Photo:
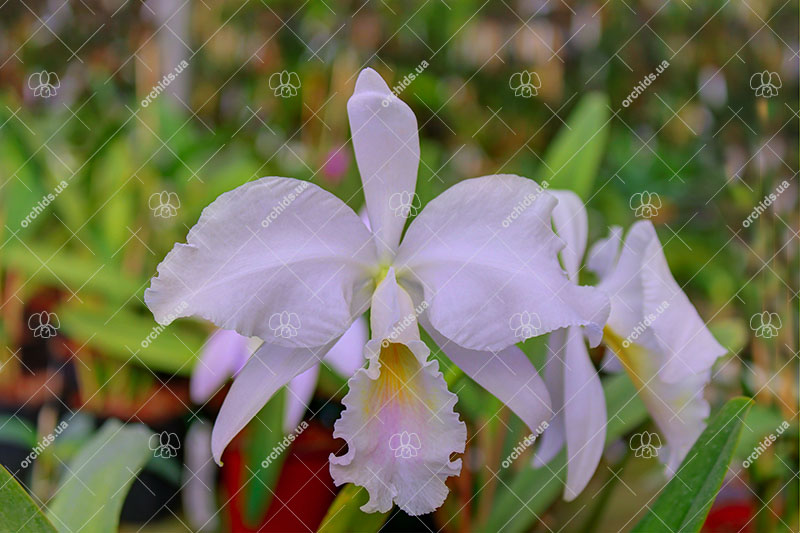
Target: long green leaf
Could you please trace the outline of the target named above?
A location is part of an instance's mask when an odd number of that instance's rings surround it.
[[[257,525],[269,506],[282,465],[288,452],[285,448],[294,440],[296,434],[284,435],[283,428],[283,416],[287,393],[283,388],[270,399],[256,416],[250,422],[247,427],[248,437],[244,452],[244,470],[242,477],[249,480],[244,489],[244,518],[248,524]]]
[[[346,484],[337,496],[323,520],[317,533],[345,533],[355,531],[362,533],[368,533],[377,532],[388,518],[389,513],[365,513],[359,508],[368,502],[368,495],[366,490],[353,484]]]
[[[160,326],[151,318],[110,307],[96,308],[81,304],[67,304],[57,309],[62,328],[71,338],[100,350],[103,354],[126,362],[129,361],[159,371],[181,375],[189,375],[195,363],[196,356],[206,340],[203,334],[185,324],[173,324],[164,328]]]
[[[14,532],[39,533],[55,533],[56,530],[22,487],[4,467],[0,466],[0,530]]]
[[[660,532],[699,532],[718,492],[727,471],[743,426],[743,420],[751,405],[751,399],[740,397],[729,400],[712,419],[684,460],[674,476],[664,489],[645,517],[634,527],[633,532],[647,533]]]
[[[541,182],[547,182],[550,188],[572,190],[584,199],[588,198],[602,157],[609,129],[607,124],[609,119],[608,101],[606,96],[598,93],[590,93],[582,98],[567,119],[566,124],[559,132],[545,153]]]
[[[126,495],[138,472],[152,454],[148,444],[152,435],[146,427],[139,425],[125,425],[113,419],[107,422],[71,462],[49,507],[47,515],[61,533],[104,533],[117,530],[120,511]]]
[[[67,288],[82,296],[88,290],[112,299],[125,301],[138,294],[143,293],[147,280],[135,280],[122,274],[109,265],[93,256],[80,256],[68,250],[32,242],[26,242],[25,245],[6,245],[0,255],[0,266],[18,270],[40,283],[46,283],[60,289]]]

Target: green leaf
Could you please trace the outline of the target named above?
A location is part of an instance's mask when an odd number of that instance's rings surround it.
[[[728,401],[712,419],[684,460],[676,474],[666,486],[646,516],[634,527],[633,532],[699,532],[726,474],[743,426],[743,420],[751,405],[750,398],[739,397]]]
[[[605,95],[597,93],[590,93],[582,98],[567,119],[566,124],[555,137],[545,154],[541,183],[547,182],[549,188],[572,190],[585,200],[588,198],[601,161],[609,129],[608,125],[609,117],[608,101]]]
[[[365,513],[359,509],[369,500],[367,491],[361,487],[347,483],[339,493],[325,516],[317,533],[344,533],[354,531],[361,533],[368,533],[377,532],[389,516],[389,512],[383,513]]]
[[[139,471],[151,455],[148,441],[153,434],[143,425],[125,425],[113,418],[106,423],[71,462],[49,507],[47,515],[61,533],[103,533],[117,530],[120,511],[129,488]]]
[[[141,316],[125,309],[117,310],[116,307],[98,308],[82,304],[67,304],[56,309],[62,328],[66,334],[75,340],[97,349],[107,356],[126,362],[130,361],[158,371],[180,375],[189,375],[195,363],[196,358],[205,341],[205,335],[186,324],[177,323],[164,327],[160,326],[149,316]]]
[[[506,533],[528,531],[531,526],[562,492],[566,474],[566,455],[563,450],[553,460],[544,467],[535,469],[528,463],[509,481],[498,487],[491,513],[482,531],[502,531]],[[611,414],[606,430],[606,443],[611,442],[640,424],[647,416],[647,411],[637,394],[635,387],[625,373],[620,373],[603,381],[607,410]]]
[[[3,531],[34,533],[54,533],[56,530],[23,488],[4,467],[0,465],[0,525]]]
[[[40,283],[48,284],[60,289],[65,288],[82,295],[87,291],[92,291],[112,299],[126,301],[135,295],[143,292],[147,280],[136,280],[122,274],[94,256],[80,256],[72,252],[52,246],[27,242],[25,246],[8,244],[0,255],[0,266],[18,270]]]
[[[267,510],[289,446],[295,437],[294,433],[283,435],[283,417],[286,398],[286,390],[282,389],[273,396],[247,426],[248,437],[244,452],[244,467],[243,478],[249,480],[244,490],[244,518],[247,523],[256,526],[260,523],[263,513]],[[267,460],[266,467],[261,463]]]
[[[5,443],[20,446],[26,448],[33,448],[36,444],[36,430],[29,423],[16,416],[0,415],[0,443]]]
[[[130,139],[120,136],[110,143],[101,153],[96,164],[93,168],[93,178],[90,182],[94,187],[95,204],[98,210],[96,220],[106,253],[109,257],[118,252],[128,239],[133,229],[136,209],[135,200],[139,195],[137,188],[140,182],[132,177],[133,166],[129,147],[133,144]]]

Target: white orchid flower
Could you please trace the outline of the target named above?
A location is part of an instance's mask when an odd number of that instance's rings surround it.
[[[607,297],[599,290],[570,283],[559,266],[557,255],[563,244],[552,231],[549,218],[556,201],[532,180],[512,175],[495,175],[461,181],[427,204],[401,237],[410,209],[393,210],[394,198],[412,198],[415,190],[420,151],[416,120],[410,108],[396,97],[375,70],[363,69],[347,106],[356,158],[362,181],[372,231],[337,197],[307,182],[278,177],[261,178],[222,195],[206,208],[184,244],[177,244],[161,264],[144,299],[159,323],[166,324],[177,317],[196,315],[246,336],[258,336],[266,341],[236,376],[212,431],[212,453],[218,462],[224,448],[281,386],[318,363],[357,317],[371,306],[372,339],[364,350],[371,363],[350,378],[345,410],[334,431],[348,443],[347,453],[330,461],[335,483],[353,482],[366,487],[370,496],[364,511],[388,511],[394,502],[409,514],[429,513],[441,505],[448,492],[443,480],[460,472],[460,460],[450,461],[450,454],[464,450],[466,429],[452,409],[455,401],[420,338],[416,314],[452,361],[511,408],[533,430],[551,415],[547,390],[531,363],[514,344],[519,340],[509,325],[512,316],[525,311],[540,318],[539,334],[570,326],[585,326],[593,342],[599,342],[609,309]],[[293,320],[292,335],[278,335],[269,326],[270,317],[284,313]],[[416,453],[394,454],[392,436],[407,433]]]
[[[631,377],[662,436],[666,441],[665,452],[658,455],[666,464],[668,473],[674,473],[691,447],[703,431],[710,408],[703,396],[704,387],[710,380],[712,363],[727,352],[714,338],[698,313],[672,275],[652,223],[648,221],[639,221],[632,226],[620,250],[622,231],[613,228],[610,237],[597,243],[590,252],[588,266],[596,270],[601,278],[599,287],[607,292],[611,301],[611,311],[605,331],[604,342]]]
[[[542,466],[551,460],[566,443],[567,453],[567,473],[564,494],[565,500],[571,501],[585,488],[599,464],[605,444],[607,417],[604,393],[598,374],[592,363],[580,328],[576,326],[551,332],[548,347],[548,357],[545,369],[545,381],[556,413],[543,435],[534,460],[534,466]],[[577,284],[580,267],[587,246],[588,223],[586,209],[578,196],[570,191],[550,190],[559,201],[553,212],[553,223],[557,233],[567,244],[560,254],[563,265],[571,282]]]

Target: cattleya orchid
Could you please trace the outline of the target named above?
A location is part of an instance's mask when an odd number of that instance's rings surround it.
[[[411,515],[431,512],[442,504],[447,494],[446,478],[460,473],[461,461],[450,456],[465,449],[466,427],[453,410],[456,401],[420,337],[421,324],[453,362],[507,405],[533,430],[552,415],[546,387],[527,357],[514,345],[526,336],[581,325],[593,344],[599,343],[609,311],[608,298],[597,288],[578,286],[567,278],[557,259],[563,243],[552,231],[550,220],[556,200],[534,181],[514,175],[493,175],[461,181],[424,206],[401,238],[407,218],[420,205],[415,190],[420,153],[416,118],[410,108],[396,97],[373,69],[361,71],[347,107],[356,159],[361,176],[371,231],[344,202],[313,184],[283,177],[265,177],[223,194],[204,210],[197,224],[189,231],[186,244],[177,244],[160,265],[144,299],[159,323],[166,324],[177,317],[195,315],[245,336],[257,336],[265,341],[235,378],[212,430],[212,454],[218,463],[225,447],[280,387],[318,363],[357,317],[370,308],[371,339],[363,349],[370,364],[350,377],[343,415],[336,423],[334,435],[347,441],[346,454],[331,457],[331,472],[336,485],[348,482],[364,486],[370,495],[363,511],[389,511],[394,502]],[[514,328],[514,316],[537,316],[536,328]]]
[[[710,408],[703,396],[704,387],[710,381],[712,364],[727,351],[715,339],[671,273],[653,225],[648,221],[639,221],[632,226],[622,245],[622,230],[613,227],[609,238],[597,242],[590,251],[587,266],[600,276],[599,287],[610,296],[611,311],[605,331],[604,342],[612,355],[628,373],[666,442],[665,449],[659,456],[666,464],[668,473],[674,473],[705,427]]]

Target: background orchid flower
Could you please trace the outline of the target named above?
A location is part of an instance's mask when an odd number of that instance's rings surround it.
[[[548,357],[545,369],[545,378],[555,414],[543,436],[534,460],[534,466],[542,466],[551,460],[566,443],[567,451],[567,474],[563,498],[570,502],[584,489],[597,468],[605,445],[607,416],[604,393],[598,374],[591,361],[580,327],[572,326],[551,332],[548,345]],[[580,198],[571,191],[550,190],[559,201],[553,212],[553,221],[557,234],[567,243],[560,253],[563,265],[571,282],[577,284],[580,267],[587,245],[588,224],[586,210]]]
[[[512,316],[524,312],[540,317],[539,334],[570,326],[584,326],[593,342],[599,342],[609,309],[608,298],[599,290],[570,283],[556,257],[563,244],[551,230],[550,219],[556,200],[532,180],[512,175],[495,175],[461,181],[427,204],[402,236],[407,216],[419,202],[410,201],[409,209],[392,209],[400,198],[414,198],[420,153],[416,118],[409,107],[394,96],[375,70],[362,70],[347,107],[357,164],[361,175],[371,232],[340,199],[314,185],[289,178],[265,177],[223,194],[210,204],[187,236],[187,244],[177,244],[160,265],[144,299],[159,323],[166,324],[177,317],[196,315],[246,336],[258,336],[265,341],[234,380],[212,431],[212,453],[218,462],[225,447],[280,387],[318,363],[357,317],[373,304],[372,337],[364,353],[375,362],[351,378],[345,413],[335,431],[348,442],[348,454],[330,461],[335,482],[354,481],[371,492],[365,510],[383,510],[394,501],[411,514],[432,512],[446,497],[445,478],[460,472],[460,461],[449,461],[449,454],[463,449],[466,431],[452,410],[455,399],[446,389],[419,336],[416,319],[403,313],[425,311],[419,320],[452,361],[511,408],[533,430],[551,415],[547,390],[530,361],[513,345],[521,340],[509,325]],[[399,469],[389,443],[393,432],[417,432],[421,450]],[[291,316],[293,335],[282,335],[269,325],[271,317]],[[355,430],[353,419],[374,425],[380,409],[388,413],[374,433]],[[389,339],[386,357],[375,346]],[[369,389],[381,395],[366,401]]]
[[[684,292],[672,276],[653,225],[648,221],[639,221],[632,226],[620,250],[621,232],[613,231],[610,238],[595,245],[590,253],[590,266],[615,264],[612,269],[601,268],[599,287],[607,292],[611,301],[611,310],[603,341],[614,353],[637,387],[642,398],[666,442],[665,453],[659,454],[670,473],[675,471],[704,428],[710,408],[703,396],[704,387],[710,381],[711,365],[727,351],[714,338]]]
[[[198,361],[193,370],[190,382],[190,394],[192,401],[198,404],[205,403],[230,378],[237,375],[250,357],[259,347],[263,341],[255,337],[247,338],[232,330],[220,330],[214,332],[205,345]],[[368,338],[367,320],[362,316],[357,319],[326,355],[324,361],[336,372],[347,379],[364,363],[362,350]],[[290,432],[298,425],[306,411],[314,392],[319,374],[319,365],[315,365],[295,377],[286,384],[287,390],[284,415],[284,432]]]

